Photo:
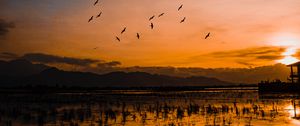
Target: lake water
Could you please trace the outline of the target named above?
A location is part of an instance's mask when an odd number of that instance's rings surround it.
[[[121,125],[132,126],[138,126],[142,125],[151,126],[183,126],[187,125],[192,126],[247,126],[300,126],[300,121],[293,118],[299,112],[299,96],[290,94],[259,94],[256,89],[245,90],[235,89],[205,89],[207,90],[191,91],[155,92],[144,90],[127,90],[99,91],[92,93],[60,93],[39,95],[35,94],[0,94],[0,126],[32,126],[36,125],[53,126],[100,126],[104,125],[111,126],[117,126]]]

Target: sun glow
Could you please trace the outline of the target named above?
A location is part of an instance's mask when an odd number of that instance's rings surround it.
[[[277,62],[287,65],[300,61],[296,58],[292,56],[297,52],[297,49],[293,47],[289,47],[291,48],[287,48],[285,52],[282,53],[282,56],[284,56],[284,58],[279,60],[277,60]]]
[[[295,54],[297,50],[296,48],[290,47],[291,48],[287,48],[285,52],[281,54],[284,56],[291,56]]]
[[[293,105],[289,105],[284,108],[287,110],[287,111],[290,117],[292,117],[296,114],[295,113]],[[296,109],[296,113],[299,113],[299,109]]]
[[[277,60],[277,62],[287,65],[300,61],[298,59],[292,56],[285,56],[283,59]]]
[[[299,38],[294,36],[294,35],[285,34],[282,36],[278,36],[274,38],[273,39],[271,44],[275,46],[281,46],[286,47],[286,51],[281,54],[283,57],[283,58],[279,60],[276,60],[276,62],[281,63],[287,65],[294,63],[299,61],[300,60],[293,56],[297,53],[297,49],[300,47],[299,42]]]

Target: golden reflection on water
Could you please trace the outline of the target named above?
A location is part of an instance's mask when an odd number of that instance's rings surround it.
[[[140,95],[138,91],[132,92],[123,92],[119,94],[115,92],[111,93],[85,94],[61,94],[41,96],[27,96],[23,95],[17,96],[0,96],[0,100],[3,101],[0,105],[0,126],[12,124],[13,126],[18,125],[27,126],[34,125],[59,126],[63,125],[72,126],[96,126],[100,125],[115,126],[123,125],[130,126],[136,126],[144,125],[149,126],[153,125],[172,126],[183,126],[187,125],[194,126],[212,126],[216,125],[223,126],[263,126],[267,125],[272,126],[295,126],[300,124],[298,120],[294,118],[294,109],[291,98],[261,98],[259,94],[255,91],[219,91],[215,92],[211,91],[191,92],[170,92],[166,93],[160,92],[155,93],[143,92]],[[298,113],[300,107],[298,107],[296,112]],[[295,103],[300,103],[297,99]],[[10,99],[9,102],[4,100]]]
[[[292,104],[285,107],[285,108],[289,114],[289,117],[294,117],[295,111],[295,110]],[[299,111],[299,109],[296,109],[296,113],[300,112]]]

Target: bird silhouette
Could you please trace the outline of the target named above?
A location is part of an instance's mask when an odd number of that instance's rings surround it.
[[[94,6],[100,1],[98,0],[96,0],[94,4]]]
[[[92,49],[94,49],[95,50],[99,48],[97,47],[96,47]]]
[[[178,9],[178,11],[182,9],[183,5],[181,5]]]
[[[97,16],[98,19],[102,14],[102,12],[100,12]]]
[[[182,23],[186,20],[186,17],[185,17],[179,22]]]
[[[210,37],[210,32],[206,35],[205,39],[208,39],[206,38]]]
[[[164,15],[166,13],[162,13],[157,17],[160,17]]]
[[[154,20],[155,15],[153,15],[153,16],[149,18],[149,20],[150,22],[153,18]]]
[[[151,29],[155,28],[154,27],[153,23],[150,24]]]
[[[89,22],[93,20],[93,16],[92,15],[88,21]]]
[[[137,34],[137,38],[140,39],[140,36],[138,32]]]
[[[124,27],[124,28],[121,32],[122,35],[126,30],[126,27]]]
[[[116,40],[120,42],[121,41],[119,37],[117,36],[116,35]]]

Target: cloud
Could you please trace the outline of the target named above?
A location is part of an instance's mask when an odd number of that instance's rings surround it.
[[[277,60],[282,58],[285,56],[277,55],[264,55],[260,56],[257,56],[256,59],[270,60]]]
[[[59,63],[72,65],[85,66],[89,66],[96,63],[102,62],[102,60],[88,59],[82,59],[70,57],[65,57],[52,55],[40,53],[28,53],[21,57],[21,58],[26,59],[33,62],[46,63],[44,64]]]
[[[13,53],[7,52],[2,52],[0,55],[0,59],[10,59],[8,60],[12,59],[15,59],[19,57],[18,55]]]
[[[3,19],[0,19],[0,37],[3,36],[5,36],[8,32],[9,34],[10,29],[15,28],[15,24],[12,22],[8,22]]]
[[[110,61],[112,62],[107,62],[99,63],[98,62],[97,67],[103,68],[104,67],[115,67],[121,65],[121,62],[117,61]]]
[[[207,54],[205,55],[208,56],[209,56],[217,58],[234,58],[249,59],[266,60],[274,60],[282,58],[281,54],[287,49],[283,47],[269,46],[267,47],[263,47],[249,48],[238,50],[227,51],[215,52]]]
[[[241,49],[237,50],[223,51],[214,52],[206,54],[196,56],[189,58],[192,59],[194,60],[192,61],[210,60],[214,60],[219,61],[217,60],[222,60],[222,62],[231,62],[247,66],[258,66],[263,64],[270,63],[283,58],[282,53],[285,52],[286,48],[285,47],[273,46],[264,46],[262,47],[256,47]]]

